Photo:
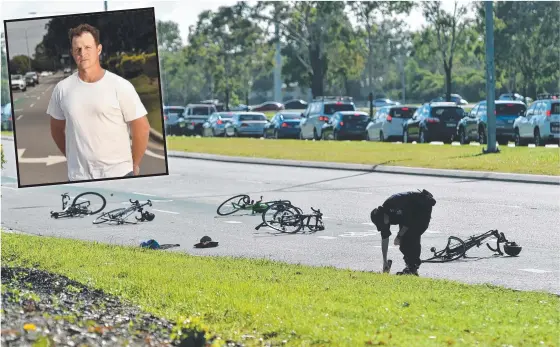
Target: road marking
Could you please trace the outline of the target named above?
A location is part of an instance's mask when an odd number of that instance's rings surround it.
[[[378,234],[377,232],[346,232],[343,234],[338,235],[341,237],[361,237],[374,236]]]
[[[225,223],[234,224],[240,224],[243,222],[237,221],[224,221]]]
[[[391,249],[395,249],[399,247],[393,245],[389,245],[388,248]],[[372,246],[375,248],[380,248],[383,246],[377,245]]]
[[[440,231],[428,230],[426,230],[426,233],[437,234],[441,233]]]
[[[34,103],[33,102],[30,106],[31,108],[34,107]]]
[[[548,273],[553,272],[548,270],[532,269],[520,269],[518,270],[523,271],[535,273]]]
[[[16,120],[20,120],[23,116],[23,115],[24,114],[20,115],[16,118]]]
[[[265,182],[260,181],[244,180],[237,180],[240,182],[254,183],[261,184]]]
[[[497,203],[493,203],[477,202],[476,204],[490,205],[493,206],[499,206],[511,208],[521,208],[521,206],[514,205],[502,204]]]
[[[23,110],[23,109],[15,109],[14,112],[24,111]]]
[[[22,149],[18,149],[18,159],[19,163],[32,163],[36,164],[37,163],[41,163],[46,164],[46,166],[54,165],[59,163],[66,162],[66,157],[62,156],[53,156],[49,155],[48,157],[38,158],[22,158],[24,152],[27,149],[23,148]]]
[[[40,100],[40,95],[38,98],[37,96],[37,100]]]
[[[347,192],[361,194],[370,195],[374,193],[368,192],[356,191],[348,190],[344,190],[342,191]]]
[[[155,211],[156,211],[164,213],[175,214],[180,214],[177,212],[170,211],[155,209],[152,210]]]
[[[365,223],[360,223],[363,225],[368,225],[372,226],[375,224],[371,222],[367,222]]]
[[[132,194],[147,196],[158,196],[156,195],[148,194],[144,193],[132,192]]]
[[[333,239],[337,239],[337,237],[329,236],[319,236],[316,238],[326,239],[330,239],[328,240]]]
[[[2,187],[1,185],[2,189],[7,189],[16,190],[19,188],[15,188],[2,185]]]
[[[171,202],[174,200],[156,200],[150,199],[151,202]]]
[[[45,92],[50,90],[54,85],[52,83],[49,87],[49,88],[46,89]]]
[[[148,149],[144,152],[148,155],[158,159],[161,159],[165,160],[165,156],[160,155],[153,152],[150,150]]]

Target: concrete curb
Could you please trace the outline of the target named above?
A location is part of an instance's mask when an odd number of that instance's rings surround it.
[[[168,151],[168,157],[195,159],[224,162],[280,166],[353,171],[387,173],[456,178],[510,182],[560,185],[560,176],[501,173],[463,170],[436,169],[407,167],[379,165],[374,165],[339,163],[305,161],[257,158],[241,157],[174,151]]]

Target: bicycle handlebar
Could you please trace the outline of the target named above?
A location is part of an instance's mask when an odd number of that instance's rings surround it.
[[[311,209],[311,210],[316,213],[320,213],[318,214],[322,213],[320,211],[320,209],[315,210],[312,206]]]

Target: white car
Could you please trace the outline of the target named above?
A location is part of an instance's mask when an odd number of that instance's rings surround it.
[[[386,106],[377,110],[377,111],[368,125],[366,129],[366,139],[369,141],[379,141],[383,142],[392,139],[397,139],[402,141],[403,133],[403,124],[412,117],[417,108],[418,107],[400,106]]]
[[[12,90],[17,89],[21,91],[25,92],[27,88],[27,84],[23,76],[24,75],[18,74],[14,75],[11,75],[11,88]]]
[[[538,100],[531,104],[526,113],[516,118],[513,125],[514,129],[515,145],[520,146],[525,145],[530,142],[538,146],[544,146],[548,141],[559,145],[560,139],[560,101],[557,96],[556,98]]]

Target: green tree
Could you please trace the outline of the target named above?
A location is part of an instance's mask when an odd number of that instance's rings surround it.
[[[157,23],[158,48],[159,52],[178,52],[183,46],[180,34],[178,23],[171,21],[164,21],[158,20]]]
[[[10,89],[8,72],[7,63],[7,56],[5,50],[5,45],[4,34],[2,31],[0,40],[1,42],[0,53],[1,51],[1,73],[0,90],[1,88],[0,105],[2,106],[6,104],[10,101]]]
[[[437,1],[422,2],[423,14],[428,22],[432,26],[437,46],[445,73],[446,97],[447,102],[451,100],[452,86],[452,73],[454,61],[454,56],[458,47],[463,47],[467,46],[464,33],[469,21],[465,16],[467,12],[467,6],[458,4],[458,0],[454,2],[454,8],[452,13],[447,12],[441,8],[441,2]]]

